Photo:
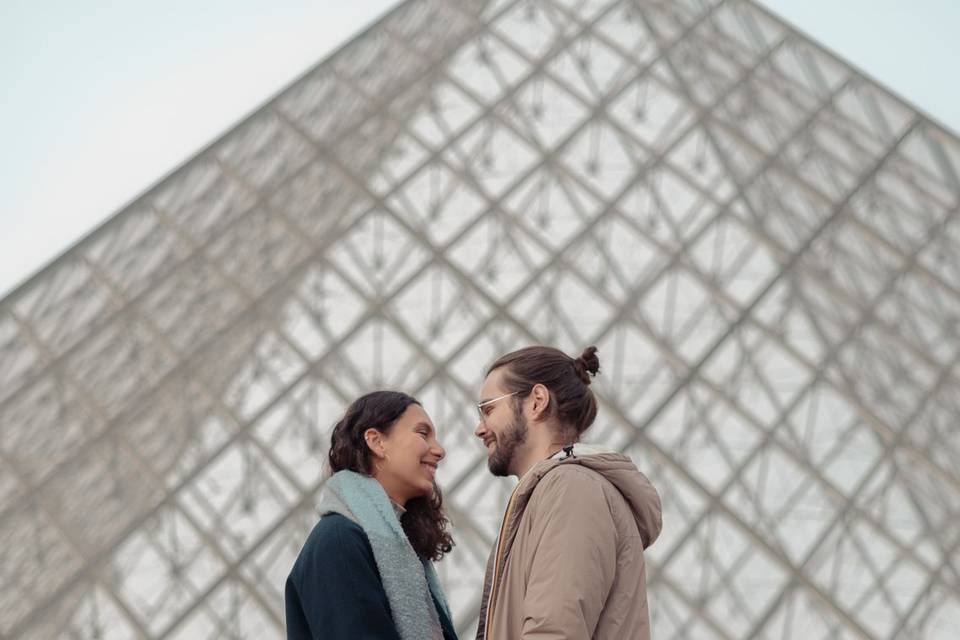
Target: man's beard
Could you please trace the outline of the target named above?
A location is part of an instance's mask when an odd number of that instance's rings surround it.
[[[488,459],[488,468],[493,475],[502,477],[509,475],[509,467],[517,447],[521,445],[527,440],[528,426],[520,411],[515,411],[513,421],[506,427],[501,435],[496,437],[494,450]]]

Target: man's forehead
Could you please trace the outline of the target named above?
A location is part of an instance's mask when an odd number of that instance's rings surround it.
[[[498,368],[489,374],[485,379],[481,387],[481,399],[484,400],[503,394],[501,383],[502,377],[502,369]]]

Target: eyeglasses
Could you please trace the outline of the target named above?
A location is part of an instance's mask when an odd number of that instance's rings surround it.
[[[521,392],[518,391],[510,393],[491,399],[476,403],[476,405],[481,422],[485,424],[486,415],[483,410],[484,407],[494,403],[500,400],[516,395]]]

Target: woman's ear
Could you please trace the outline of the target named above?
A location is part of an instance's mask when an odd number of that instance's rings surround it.
[[[367,446],[375,457],[384,459],[385,455],[382,439],[383,434],[378,430],[374,428],[368,428],[363,435]]]

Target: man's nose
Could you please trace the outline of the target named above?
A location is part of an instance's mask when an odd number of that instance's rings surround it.
[[[482,438],[484,433],[486,432],[486,426],[482,420],[477,423],[474,433],[476,437]]]

